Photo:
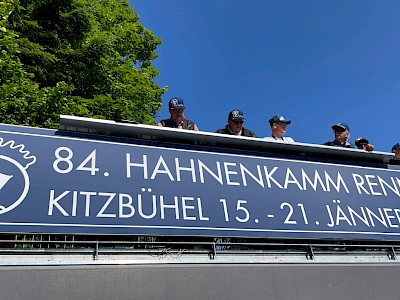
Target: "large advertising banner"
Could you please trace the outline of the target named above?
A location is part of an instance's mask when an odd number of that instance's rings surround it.
[[[0,125],[0,232],[149,235],[268,237],[275,238],[322,238],[400,240],[400,173],[397,169],[373,168],[295,160],[169,148],[138,144],[133,144],[69,137],[50,130]]]

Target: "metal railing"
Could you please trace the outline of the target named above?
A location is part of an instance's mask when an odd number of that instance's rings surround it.
[[[87,236],[65,235],[43,235],[33,234],[19,235],[1,234],[0,239],[0,255],[3,261],[7,261],[7,256],[16,256],[28,258],[33,255],[50,257],[56,255],[60,260],[64,256],[84,255],[91,260],[96,260],[113,257],[114,260],[122,257],[130,259],[157,259],[166,258],[176,260],[183,260],[187,258],[201,258],[209,260],[223,259],[230,260],[240,260],[262,259],[283,261],[287,258],[297,257],[303,260],[311,261],[325,259],[331,260],[360,261],[374,259],[391,261],[396,260],[400,249],[400,242],[387,243],[381,242],[330,241],[278,240],[230,238],[214,238],[208,237],[200,238],[178,237],[114,236]]]

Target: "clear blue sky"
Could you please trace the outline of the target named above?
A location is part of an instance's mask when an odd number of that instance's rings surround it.
[[[258,137],[270,136],[269,118],[277,114],[293,121],[288,127],[287,136],[293,137],[295,141],[320,144],[333,139],[332,125],[339,122],[347,122],[351,130],[350,142],[359,136],[367,137],[378,151],[390,151],[393,144],[400,141],[400,100],[400,0],[345,0],[341,1],[245,0],[137,0],[130,2],[140,17],[140,22],[164,41],[157,49],[158,57],[153,63],[160,73],[155,81],[161,86],[169,86],[169,92],[163,96],[163,108],[158,115],[157,120],[169,117],[167,101],[174,96],[182,97],[185,101],[187,118],[195,121],[200,130],[212,132],[225,126],[229,110],[237,108],[242,109],[246,118],[244,127],[254,131]]]

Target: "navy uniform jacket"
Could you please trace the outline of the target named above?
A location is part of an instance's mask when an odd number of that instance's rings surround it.
[[[164,127],[177,128],[185,129],[190,130],[194,130],[198,131],[198,129],[196,125],[193,121],[186,119],[184,119],[181,123],[177,123],[177,122],[171,119],[164,119],[166,120],[162,120],[156,125]]]
[[[237,135],[237,134],[233,132],[229,129],[229,125],[226,125],[225,128],[219,129],[215,132],[217,133],[224,134]],[[252,137],[256,137],[256,135],[250,130],[243,128],[242,129],[240,136]]]
[[[350,148],[354,148],[356,149],[355,145],[347,141],[343,144],[342,144],[338,141],[335,138],[335,140],[331,142],[327,142],[323,144],[323,145],[339,147]]]

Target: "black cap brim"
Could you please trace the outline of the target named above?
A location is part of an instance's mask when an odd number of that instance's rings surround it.
[[[281,120],[273,118],[268,121],[270,125],[274,124],[275,123],[284,123],[288,125],[291,124],[291,120]]]
[[[356,144],[360,144],[364,143],[368,144],[369,142],[367,139],[363,138],[359,139],[358,138],[355,142]]]
[[[334,130],[337,128],[343,129],[344,131],[348,131],[347,130],[344,126],[336,125],[334,125],[331,127],[333,131]]]
[[[291,122],[290,120],[287,120],[283,121],[276,121],[270,122],[270,124],[279,123],[283,123],[288,125],[292,123]]]

